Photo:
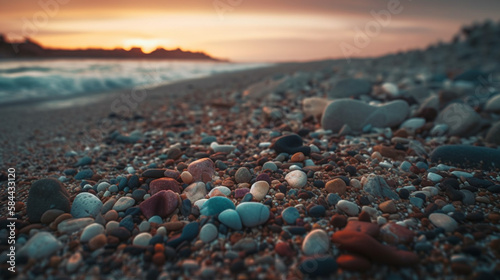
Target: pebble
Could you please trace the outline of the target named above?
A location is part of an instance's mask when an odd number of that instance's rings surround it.
[[[494,113],[499,114],[500,114],[500,94],[496,94],[487,101],[484,109],[485,111]]]
[[[434,182],[440,182],[443,178],[443,177],[435,173],[429,172],[427,176],[428,179]]]
[[[150,182],[149,186],[150,190],[150,194],[153,195],[158,192],[164,190],[170,190],[176,193],[181,193],[182,189],[177,181],[171,178],[160,178],[154,180]]]
[[[329,195],[328,193],[327,200],[329,205],[336,205],[341,199],[341,197],[339,195],[334,193],[330,193]]]
[[[205,198],[206,194],[207,196],[207,191],[205,183],[201,182],[195,182],[190,185],[184,189],[183,194],[185,194],[188,199],[192,202],[195,202],[201,199]]]
[[[345,213],[350,216],[356,216],[359,214],[359,210],[358,205],[355,204],[355,203],[345,200],[340,200],[337,204],[336,206],[337,208]]]
[[[89,179],[94,175],[93,171],[89,169],[85,169],[77,173],[74,177],[75,180]]]
[[[326,208],[322,205],[316,205],[312,207],[308,210],[308,215],[315,218],[324,217],[326,212]]]
[[[407,129],[405,130],[410,131],[414,132],[418,129],[425,125],[426,122],[424,118],[412,118],[403,122],[400,126],[400,128]]]
[[[98,184],[97,189],[98,192],[103,192],[107,190],[110,185],[108,182],[102,182]]]
[[[148,219],[153,216],[157,215],[163,218],[168,216],[177,208],[178,204],[178,195],[170,190],[164,190],[155,194],[146,200],[142,202],[139,206],[141,211]]]
[[[133,240],[133,245],[140,246],[148,246],[150,241],[152,238],[151,234],[150,234],[146,232],[142,232],[135,236]]]
[[[210,145],[210,148],[214,150],[215,153],[230,153],[234,151],[236,147],[232,145],[220,145],[216,142],[212,142]]]
[[[236,209],[241,219],[243,225],[247,227],[254,227],[262,224],[266,222],[269,218],[270,212],[267,206],[257,202],[245,202],[239,204]]]
[[[303,259],[299,265],[299,269],[302,273],[310,276],[314,278],[317,277],[325,277],[336,272],[338,267],[337,263],[331,255],[321,255],[317,256],[315,255]]]
[[[296,170],[289,172],[285,177],[285,179],[292,188],[303,188],[307,183],[307,176],[303,171],[297,170]]]
[[[257,181],[251,186],[250,191],[250,192],[253,196],[255,200],[260,201],[266,196],[270,188],[269,184],[265,181]]]
[[[135,205],[135,201],[133,198],[129,197],[122,197],[114,204],[112,209],[119,212],[120,211],[124,211]]]
[[[379,204],[379,208],[380,208],[382,212],[392,214],[397,212],[397,209],[395,204],[393,200],[389,200]]]
[[[39,260],[50,256],[60,249],[63,248],[63,244],[50,233],[49,232],[41,231],[32,236],[21,248],[17,253],[18,257],[24,256]]]
[[[302,152],[307,157],[310,153],[310,147],[303,145],[303,139],[299,135],[295,134],[288,134],[290,135],[285,135],[277,138],[271,146],[270,148],[274,149],[278,154],[282,153],[286,153],[292,155],[298,152]]]
[[[99,198],[94,195],[90,193],[81,193],[76,196],[71,207],[71,214],[74,218],[91,217],[95,218],[101,211],[103,204]]]
[[[264,164],[262,167],[263,170],[266,170],[277,171],[278,169],[277,165],[273,162],[269,161],[265,163]]]
[[[321,120],[322,128],[326,130],[330,130],[335,133],[339,132],[344,125],[348,125],[354,132],[361,132],[365,127],[369,126],[381,128],[397,126],[403,122],[409,114],[410,110],[408,104],[402,100],[398,100],[386,103],[380,106],[372,106],[362,101],[349,99],[337,99],[332,102],[326,107]]]
[[[453,136],[464,136],[474,130],[478,125],[481,120],[480,116],[473,108],[466,104],[458,103],[451,103],[440,112],[435,121],[435,123],[440,124],[444,124],[448,125],[448,135]]]
[[[338,244],[338,248],[342,250],[346,250],[351,252],[360,254],[366,257],[372,261],[395,266],[408,266],[413,265],[419,262],[419,258],[414,252],[400,250],[396,250],[389,246],[381,244],[374,238],[367,234],[359,232],[342,230],[334,233],[331,240],[336,244]]]
[[[41,217],[40,222],[43,224],[49,224],[55,220],[56,220],[56,218],[65,213],[64,211],[57,209],[50,209],[46,211],[45,211]]]
[[[95,222],[93,218],[77,218],[75,219],[67,219],[60,222],[57,226],[57,230],[61,233],[70,233],[77,232],[83,229],[87,226]]]
[[[69,194],[62,183],[55,179],[42,179],[34,182],[30,187],[27,200],[27,215],[30,222],[35,223],[40,222],[42,216],[47,210],[54,209],[58,209],[64,212],[70,212],[70,205]]]
[[[88,243],[89,249],[92,251],[94,251],[105,246],[107,243],[107,238],[105,234],[99,234],[91,239]]]
[[[211,181],[213,175],[215,171],[215,165],[213,161],[211,159],[207,158],[203,158],[193,162],[188,165],[187,171],[193,176],[193,180],[196,181],[201,181],[205,183]]]
[[[240,167],[235,174],[235,179],[236,183],[248,183],[251,181],[252,177],[252,175],[248,169],[249,168],[244,167]]]
[[[436,148],[431,155],[431,161],[434,163],[439,163],[440,161],[446,164],[457,166],[476,168],[489,168],[495,166],[500,166],[500,150],[484,147],[461,145],[444,145]]]
[[[433,225],[439,228],[443,228],[446,232],[451,232],[455,231],[458,227],[458,223],[451,217],[445,214],[439,213],[433,213],[429,215],[429,219]]]
[[[193,181],[193,176],[187,171],[183,171],[180,175],[181,179],[184,183],[189,184]]]
[[[358,271],[363,272],[369,270],[371,267],[371,262],[367,259],[359,255],[353,254],[341,254],[337,259],[338,266],[342,268],[343,269],[351,271]]]
[[[80,242],[87,242],[89,241],[94,237],[105,232],[104,226],[100,224],[96,223],[93,223],[88,225],[84,228],[80,237]]]
[[[217,238],[218,234],[218,231],[216,226],[210,223],[206,223],[201,229],[199,234],[200,240],[201,240],[205,243],[209,243]]]
[[[394,200],[399,200],[398,194],[393,191],[388,185],[385,180],[382,176],[372,175],[363,178],[362,182],[363,184],[363,190],[368,193],[376,197],[384,198],[388,198]]]
[[[304,239],[302,246],[302,250],[305,255],[320,255],[328,252],[330,246],[330,242],[329,238],[327,234],[324,230],[320,229],[315,229],[308,233]]]
[[[380,229],[379,234],[382,240],[389,244],[407,244],[412,242],[414,238],[415,234],[412,230],[392,222],[383,225]]]
[[[335,193],[340,195],[344,195],[346,192],[347,188],[346,184],[343,179],[337,178],[327,182],[325,185],[325,190],[329,193]]]
[[[233,202],[229,199],[225,197],[217,196],[213,197],[212,197],[205,202],[201,208],[200,211],[201,214],[207,216],[215,216],[227,209],[235,209],[235,206]]]
[[[221,212],[218,217],[218,220],[225,225],[230,228],[236,230],[240,230],[243,228],[240,217],[237,211],[232,209],[228,209]]]
[[[290,206],[283,210],[282,214],[281,214],[283,219],[286,223],[291,225],[295,225],[297,219],[300,218],[300,214],[297,208]]]

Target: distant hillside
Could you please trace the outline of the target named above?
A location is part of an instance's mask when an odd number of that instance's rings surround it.
[[[93,49],[77,49],[73,50],[69,49],[58,49],[44,48],[39,44],[28,39],[23,42],[8,42],[3,35],[0,34],[0,59],[25,58],[115,58],[119,59],[134,58],[146,58],[169,59],[203,60],[221,61],[202,52],[198,52],[184,51],[178,48],[174,50],[167,50],[162,48],[158,48],[152,52],[147,54],[143,52],[140,48],[133,48],[129,50],[119,49],[111,49],[113,50],[95,48]]]

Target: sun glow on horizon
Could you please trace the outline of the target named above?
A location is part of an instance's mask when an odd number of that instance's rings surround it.
[[[150,53],[156,49],[158,48],[173,49],[176,47],[173,45],[173,41],[168,39],[156,39],[134,38],[129,38],[124,40],[123,39],[122,45],[124,49],[129,50],[135,47],[139,47],[145,53]]]

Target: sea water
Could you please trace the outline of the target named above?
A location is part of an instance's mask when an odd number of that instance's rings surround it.
[[[219,73],[243,70],[267,66],[271,64],[261,63],[239,63],[204,61],[155,60],[113,59],[55,59],[53,60],[10,60],[0,61],[0,104],[15,101],[29,101],[96,92],[104,92],[118,89],[138,87],[152,87],[177,81],[194,78],[205,77]]]

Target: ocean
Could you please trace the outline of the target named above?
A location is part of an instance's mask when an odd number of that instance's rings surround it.
[[[4,103],[40,100],[96,92],[103,92],[120,89],[138,87],[152,87],[177,81],[194,78],[205,77],[219,73],[235,71],[270,66],[270,63],[239,63],[204,61],[154,60],[144,60],[94,59],[55,59],[53,60],[18,60],[0,61],[0,104]]]

